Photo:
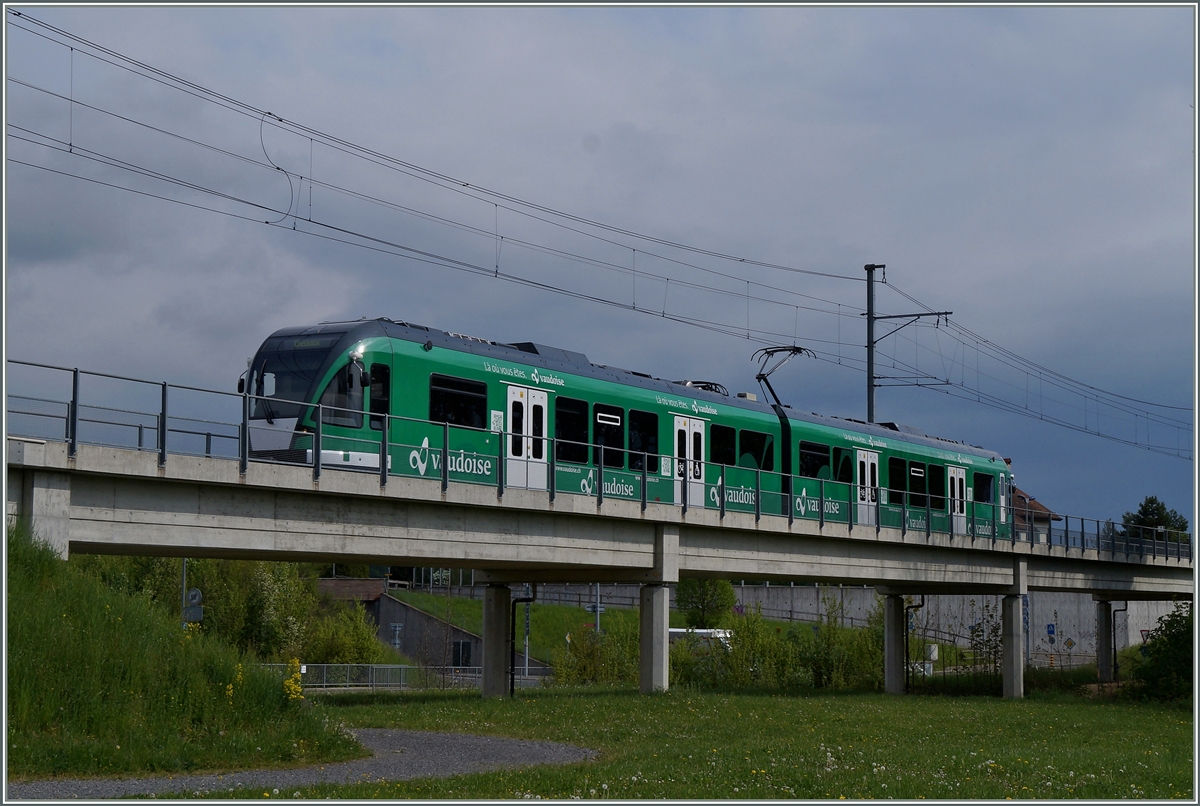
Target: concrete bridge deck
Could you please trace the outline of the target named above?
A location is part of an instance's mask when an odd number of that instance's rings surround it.
[[[494,487],[452,483],[444,493],[438,480],[394,476],[382,487],[376,473],[328,468],[317,482],[307,467],[251,462],[242,476],[236,460],[173,454],[161,468],[154,452],[85,445],[69,458],[66,444],[10,437],[7,443],[9,515],[29,514],[42,538],[66,552],[356,562],[474,568],[480,581],[675,582],[680,575],[872,585],[915,593],[1007,593],[1014,583],[1014,561],[1025,564],[1029,590],[1092,592],[1097,598],[1127,599],[1190,596],[1193,585],[1192,561],[1185,558],[916,532],[838,523],[763,517],[740,513],[649,503],[643,513],[639,502],[560,494],[551,502],[545,492],[509,488],[498,498]]]

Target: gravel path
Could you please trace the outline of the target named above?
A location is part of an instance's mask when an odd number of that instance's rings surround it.
[[[277,788],[281,796],[288,796],[298,788],[319,783],[352,783],[449,776],[496,769],[546,764],[565,764],[594,759],[597,754],[593,751],[566,744],[493,737],[386,729],[359,729],[353,731],[363,746],[374,752],[374,757],[354,761],[283,770],[251,770],[221,774],[163,776],[147,778],[97,779],[60,779],[8,784],[6,800],[119,798],[125,796],[189,792],[212,793],[239,787],[254,787],[269,791]]]

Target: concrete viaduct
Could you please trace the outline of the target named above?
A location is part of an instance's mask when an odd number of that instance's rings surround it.
[[[961,593],[1002,594],[1003,688],[1006,698],[1023,696],[1020,595],[1032,590],[1090,592],[1097,606],[1100,676],[1111,680],[1114,656],[1111,636],[1112,600],[1191,598],[1194,585],[1192,559],[924,533],[779,518],[670,505],[560,494],[552,500],[544,491],[450,483],[445,490],[437,479],[392,476],[382,485],[378,474],[329,468],[317,480],[309,467],[249,462],[242,473],[239,461],[79,444],[73,457],[66,442],[7,437],[7,515],[24,520],[60,553],[128,554],[286,561],[325,561],[471,568],[488,587],[484,603],[483,695],[507,694],[511,582],[621,582],[641,584],[641,688],[644,693],[668,688],[668,585],[689,576],[871,585],[885,597],[885,678],[887,692],[904,693],[904,595]]]

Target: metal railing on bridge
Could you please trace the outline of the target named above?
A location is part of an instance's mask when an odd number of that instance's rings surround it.
[[[704,461],[691,455],[685,444],[679,456],[592,444],[510,430],[482,428],[245,393],[225,392],[9,359],[8,427],[11,435],[66,442],[72,457],[81,443],[154,451],[163,467],[172,453],[236,459],[243,474],[251,461],[311,467],[315,481],[327,467],[377,474],[381,485],[398,476],[438,479],[444,492],[451,483],[492,486],[500,497],[510,488],[543,490],[552,501],[559,493],[638,502],[644,511],[650,502],[713,510],[724,518],[728,512],[815,522],[845,524],[852,535],[859,529],[898,528],[904,536],[940,534],[971,541],[1011,540],[1093,550],[1112,558],[1131,555],[1194,560],[1191,534],[1037,511],[1009,503],[958,501],[930,490],[918,493]],[[299,428],[280,428],[283,412],[295,413]],[[13,394],[14,384],[29,393]]]

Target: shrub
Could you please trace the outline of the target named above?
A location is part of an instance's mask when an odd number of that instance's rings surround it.
[[[360,602],[353,605],[343,602],[334,602],[330,611],[313,619],[307,627],[303,645],[303,656],[308,663],[384,663],[388,654],[385,648],[377,639],[375,628]]]
[[[622,621],[605,632],[589,631],[583,633],[565,647],[556,648],[552,654],[552,664],[556,683],[564,685],[624,685],[637,684],[639,672],[639,636],[637,628]]]
[[[206,634],[218,636],[245,652],[252,652],[264,661],[285,662],[294,656],[313,663],[382,663],[393,654],[375,639],[375,627],[362,608],[340,603],[323,605],[318,599],[315,578],[302,574],[322,567],[314,564],[207,559],[190,559],[187,568],[188,586],[202,590],[204,614],[196,628]],[[161,605],[178,620],[180,612],[180,560],[171,558],[82,556],[71,559],[70,565],[117,591],[146,598]]]
[[[796,644],[783,639],[780,628],[772,629],[762,618],[760,604],[752,611],[732,619],[727,648],[723,645],[716,652],[720,662],[717,666],[717,684],[733,688],[752,688],[785,689],[797,688],[811,680],[811,675],[806,675]]]
[[[874,689],[882,687],[883,637],[882,601],[877,603],[864,630],[841,627],[842,609],[835,597],[823,596],[825,615],[815,634],[810,625],[797,625],[786,631],[765,621],[759,605],[745,615],[731,615],[726,622],[730,630],[725,640],[705,640],[693,634],[684,636],[669,649],[670,686],[738,689],[795,690],[813,687]],[[600,684],[635,684],[638,677],[638,634],[636,625],[619,624],[606,633],[585,632],[566,647],[554,650],[553,661],[556,682],[567,685]]]
[[[843,607],[834,596],[822,595],[822,601],[825,612],[822,621],[812,626],[798,625],[789,630],[788,638],[797,648],[797,654],[800,664],[807,668],[815,687],[836,689],[861,688],[876,689],[883,687],[883,616],[882,603],[879,599],[868,618],[868,625],[864,630],[842,627]]]
[[[1159,619],[1157,626],[1149,633],[1145,646],[1145,659],[1133,671],[1134,678],[1140,682],[1143,692],[1153,698],[1168,700],[1191,696],[1193,683],[1193,615],[1191,602],[1178,602],[1173,610]]]

